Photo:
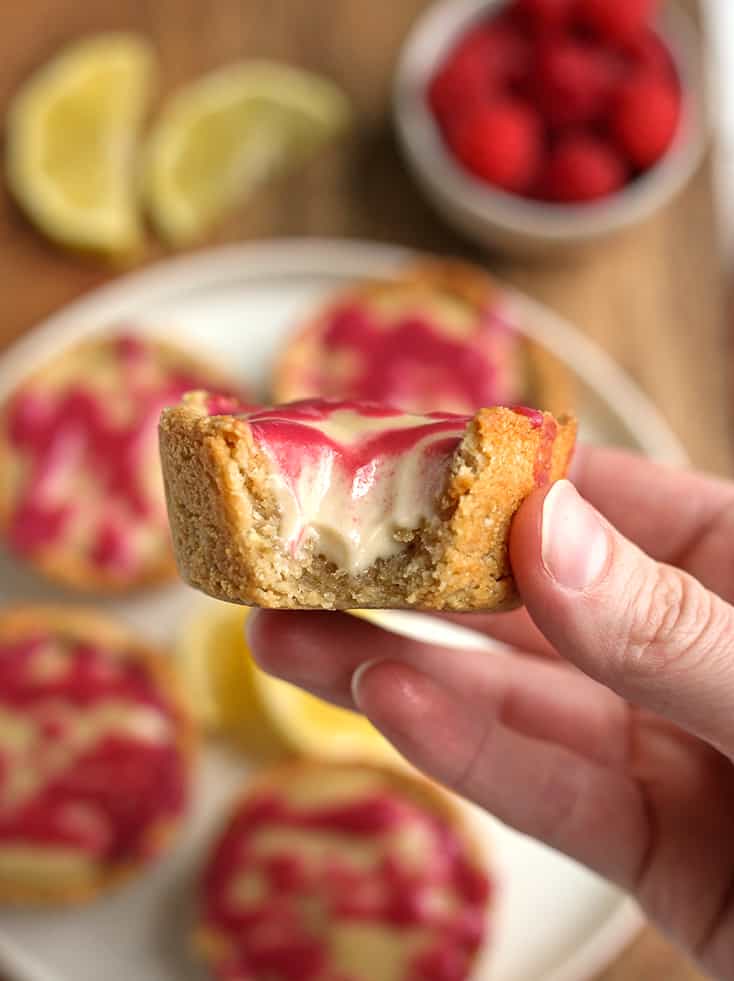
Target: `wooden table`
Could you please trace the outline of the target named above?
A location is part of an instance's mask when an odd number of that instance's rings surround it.
[[[0,103],[3,107],[17,83],[65,41],[85,32],[127,27],[152,35],[161,53],[163,91],[229,59],[249,55],[281,57],[331,75],[347,88],[359,113],[353,138],[294,178],[267,189],[220,228],[213,242],[304,234],[368,238],[481,257],[444,228],[418,194],[401,165],[390,130],[388,111],[390,75],[400,41],[425,0],[201,0],[29,0],[0,4]],[[673,207],[624,239],[596,249],[570,265],[528,267],[518,263],[489,262],[513,282],[575,321],[606,347],[654,398],[700,467],[731,473],[725,352],[724,287],[714,235],[710,169],[707,165]],[[67,301],[112,276],[110,270],[56,251],[31,230],[0,188],[0,341],[6,343]],[[691,981],[699,975],[652,930],[647,930],[617,964],[602,975],[604,981]],[[159,257],[163,251],[151,243],[148,259]]]

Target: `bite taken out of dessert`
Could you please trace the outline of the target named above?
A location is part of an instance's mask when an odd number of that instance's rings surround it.
[[[173,343],[141,335],[127,325],[71,346],[43,365],[16,388],[0,408],[0,464],[4,476],[0,490],[0,534],[11,553],[48,578],[64,586],[91,593],[118,593],[175,579],[175,565],[171,549],[156,442],[157,421],[163,407],[177,403],[185,391],[204,386],[217,391],[232,391],[232,382],[219,369]]]
[[[416,415],[371,402],[308,400],[258,410],[199,391],[185,396],[181,405],[163,412],[160,425],[160,448],[170,521],[179,570],[189,584],[219,599],[271,608],[305,609],[406,608],[461,611],[506,609],[518,602],[507,552],[511,519],[529,493],[565,475],[575,442],[576,420],[522,407],[483,408],[473,416],[439,412]]]
[[[266,770],[244,794],[214,847],[201,882],[199,920],[194,943],[217,981],[328,978],[362,981],[464,981],[471,976],[479,952],[486,943],[495,887],[486,870],[486,858],[465,816],[448,797],[426,781],[364,765],[301,761]]]

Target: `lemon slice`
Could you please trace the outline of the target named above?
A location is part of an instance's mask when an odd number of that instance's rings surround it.
[[[149,140],[143,177],[144,195],[157,230],[172,245],[182,245],[200,236],[215,220],[269,177],[293,170],[346,125],[349,115],[348,101],[338,87],[321,77],[281,64],[264,61],[238,62],[208,75],[180,90],[164,108]]]
[[[376,763],[408,765],[363,716],[333,706],[261,671],[254,663],[245,638],[244,627],[250,609],[208,599],[199,604],[193,616],[182,627],[176,645],[177,669],[200,721],[211,732],[235,737],[240,747],[258,757],[273,758],[289,752],[336,760],[363,760]]]
[[[234,737],[243,749],[257,756],[272,757],[283,755],[284,747],[263,709],[254,680],[255,669],[244,635],[244,624],[250,609],[213,600],[201,602],[192,618],[182,626],[176,645],[176,666],[200,722],[211,732]]]
[[[361,760],[380,764],[407,765],[383,736],[361,715],[326,703],[294,686],[266,674],[254,667],[254,682],[264,709],[284,743],[300,754],[334,760]]]
[[[221,720],[219,698],[221,687],[215,674],[222,673],[235,676],[232,680],[234,689],[242,674],[248,688],[248,670],[238,662],[247,660],[243,631],[247,608],[206,600],[199,604],[195,614],[183,624],[178,635],[175,650],[177,670],[189,695],[199,721],[213,729],[218,728]],[[216,667],[214,663],[215,658],[224,663],[224,671],[221,663]]]
[[[21,87],[10,105],[7,123],[7,176],[14,195],[35,223],[52,239],[78,249],[114,255],[133,253],[142,242],[142,225],[136,201],[135,157],[138,134],[152,88],[155,61],[152,46],[139,36],[113,32],[87,39],[72,45],[38,71]]]

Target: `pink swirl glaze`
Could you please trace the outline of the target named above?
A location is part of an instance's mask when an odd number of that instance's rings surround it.
[[[458,446],[464,429],[472,417],[447,413],[433,412],[421,417],[416,416],[416,425],[409,428],[385,428],[374,434],[366,435],[350,445],[338,444],[316,426],[338,411],[354,412],[367,418],[386,419],[405,416],[401,410],[373,403],[354,400],[329,400],[311,399],[273,408],[244,413],[256,440],[267,448],[277,461],[280,469],[293,481],[302,469],[305,461],[326,452],[337,456],[341,467],[354,476],[364,471],[375,458],[388,458],[408,451],[428,436],[438,436],[445,433],[446,438],[431,441],[426,448],[428,454],[450,456]],[[555,420],[538,409],[515,405],[507,407],[527,418],[533,428],[543,430],[535,467],[536,482],[541,485],[548,481],[553,446],[558,430]],[[362,484],[361,491],[370,489]]]
[[[111,863],[147,858],[152,846],[145,834],[157,822],[177,818],[187,803],[186,763],[172,737],[161,741],[144,740],[113,726],[99,733],[99,738],[70,756],[66,766],[58,766],[58,755],[86,714],[103,704],[144,706],[167,724],[176,725],[177,710],[160,691],[142,662],[114,657],[107,651],[84,642],[67,641],[40,633],[36,637],[0,645],[0,712],[16,715],[34,728],[34,738],[19,750],[0,724],[0,848],[25,845],[69,847]],[[20,769],[40,776],[36,790],[19,801],[7,793],[12,775]],[[36,666],[50,651],[63,657],[63,669],[48,675]]]
[[[533,428],[542,428],[544,421],[544,415],[542,411],[535,408],[531,408],[526,406],[514,405],[508,406],[517,414],[527,417],[530,421]]]
[[[473,412],[484,406],[513,401],[517,396],[514,368],[509,362],[514,356],[517,340],[515,333],[497,310],[489,309],[478,315],[474,330],[464,338],[455,338],[423,314],[401,314],[392,322],[365,304],[351,303],[334,309],[324,329],[322,342],[327,351],[354,357],[358,366],[355,374],[343,377],[327,360],[323,371],[314,366],[311,385],[312,391],[328,398],[348,396],[356,399],[395,404],[407,411],[423,412],[430,406],[449,404]]]
[[[204,379],[187,370],[171,369],[162,376],[156,348],[135,335],[124,333],[110,339],[110,348],[119,373],[119,384],[103,395],[80,379],[57,390],[31,384],[22,387],[11,400],[7,412],[7,433],[10,444],[24,462],[23,478],[16,491],[9,527],[9,543],[14,551],[27,557],[63,542],[74,522],[82,517],[92,532],[84,546],[85,560],[102,569],[133,574],[140,559],[131,541],[131,532],[142,527],[155,529],[160,536],[166,535],[166,521],[161,492],[150,492],[150,468],[157,465],[155,434],[161,408],[175,404],[186,391],[204,386]],[[99,489],[99,503],[86,498],[79,485],[95,484]]]
[[[529,419],[533,428],[541,430],[540,440],[534,464],[534,477],[537,487],[543,487],[549,482],[551,473],[553,449],[558,433],[558,426],[554,418],[547,416],[540,410],[523,406],[512,406],[512,411]]]
[[[403,981],[464,981],[486,932],[486,909],[492,890],[486,873],[467,858],[464,844],[446,822],[422,811],[409,800],[380,792],[349,803],[317,809],[298,809],[274,793],[253,798],[242,807],[219,842],[203,882],[203,918],[205,926],[228,938],[231,954],[215,967],[217,976],[225,981],[246,978],[257,981],[276,976],[281,981],[314,981],[331,977],[327,937],[322,933],[340,921],[372,922],[398,931],[421,927],[429,932],[428,944],[413,957]],[[254,846],[258,831],[275,828],[338,833],[341,842],[327,859],[314,865],[290,850],[259,857]],[[429,834],[430,844],[419,867],[405,865],[391,843],[390,835],[409,825],[419,826]],[[349,840],[373,839],[381,844],[382,859],[368,872],[350,861]],[[265,893],[256,905],[238,906],[231,889],[235,878],[250,874],[262,879]],[[303,913],[306,900],[319,906],[321,930],[312,928]],[[445,909],[430,902],[430,893],[437,888],[448,892],[455,900]]]
[[[367,492],[376,474],[369,466],[376,460],[385,460],[409,451],[428,437],[445,437],[433,439],[424,447],[427,455],[448,456],[454,452],[471,417],[437,412],[415,417],[415,424],[407,427],[382,427],[373,432],[365,432],[348,444],[337,442],[318,426],[340,412],[353,413],[366,419],[383,420],[407,418],[401,410],[375,403],[355,400],[331,400],[311,399],[250,413],[245,417],[257,442],[266,447],[276,460],[281,471],[293,481],[303,469],[304,461],[325,454],[334,454],[343,472],[360,477],[358,490],[361,495]]]

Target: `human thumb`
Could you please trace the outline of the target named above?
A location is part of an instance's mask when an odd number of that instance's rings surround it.
[[[656,562],[611,526],[576,490],[569,481],[564,480],[530,496],[514,519],[509,550],[516,582],[531,617],[562,656],[633,703],[666,717],[734,757],[734,608],[678,568]]]

